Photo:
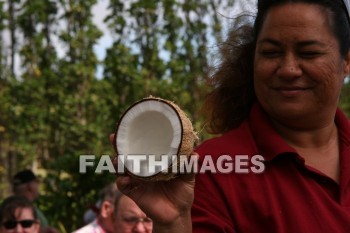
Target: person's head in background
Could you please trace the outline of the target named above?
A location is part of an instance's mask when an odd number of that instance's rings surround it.
[[[113,225],[114,217],[114,204],[119,192],[115,183],[114,183],[105,187],[100,193],[100,197],[101,203],[99,207],[99,212],[97,217],[97,221],[106,232],[114,232],[114,223]]]
[[[13,193],[16,195],[23,196],[32,202],[39,197],[39,183],[37,178],[34,173],[30,170],[27,169],[19,172],[14,175],[13,180]]]
[[[115,233],[152,233],[153,224],[152,220],[141,210],[133,200],[119,192],[115,204],[115,210],[114,214],[115,218],[114,225],[115,223]]]
[[[34,208],[32,204],[29,200],[22,196],[12,196],[5,199],[0,206],[0,233],[38,233],[40,228],[40,223],[37,218]]]

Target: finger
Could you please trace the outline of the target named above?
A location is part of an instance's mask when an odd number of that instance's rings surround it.
[[[193,151],[190,156],[199,156],[199,154],[197,152]]]
[[[143,190],[139,189],[141,186],[141,184],[133,179],[128,175],[124,175],[119,177],[118,177],[116,182],[119,190],[124,194],[134,200],[135,200],[141,195],[142,191]]]
[[[115,134],[113,133],[109,135],[109,139],[111,144],[114,146],[115,138]]]
[[[112,145],[115,152],[118,153],[117,149],[116,140],[116,133],[113,133],[109,135],[109,140],[111,145]]]
[[[118,176],[116,180],[116,184],[117,184],[119,190],[123,192],[123,190],[126,190],[131,183],[131,177],[128,175],[121,175],[123,176]]]
[[[116,172],[116,175],[117,177],[120,176],[127,174],[126,168],[123,162],[118,155],[117,155],[113,157],[112,162],[113,165]]]
[[[120,175],[122,176],[117,176],[116,183],[119,191],[120,191],[124,194],[128,196],[129,192],[129,191],[131,188],[131,177],[128,175]]]

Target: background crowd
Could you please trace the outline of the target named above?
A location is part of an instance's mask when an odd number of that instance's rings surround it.
[[[43,213],[34,203],[39,196],[39,180],[31,170],[24,170],[17,173],[13,178],[13,195],[4,199],[0,206],[0,233],[59,233],[60,231],[52,227]],[[74,231],[74,233],[152,233],[152,220],[144,214],[142,210],[128,197],[119,192],[115,183],[112,183],[105,187],[100,192],[98,201],[91,216],[83,219],[86,225]]]

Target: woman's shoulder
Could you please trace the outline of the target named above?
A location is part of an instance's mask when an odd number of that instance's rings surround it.
[[[244,121],[240,126],[229,131],[219,136],[214,137],[206,140],[199,145],[195,150],[199,155],[208,154],[208,153],[213,154],[232,154],[238,151],[243,151],[247,152],[255,148],[255,144],[248,122]]]

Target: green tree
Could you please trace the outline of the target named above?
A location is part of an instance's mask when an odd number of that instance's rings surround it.
[[[209,40],[213,43],[219,43],[221,39],[222,22],[218,16],[217,8],[223,2],[214,0],[208,1],[185,1],[169,0],[155,1],[139,0],[130,4],[117,0],[112,0],[109,7],[111,14],[105,19],[114,33],[115,41],[112,47],[108,49],[105,61],[105,71],[104,76],[119,93],[119,106],[112,106],[122,111],[133,102],[150,94],[175,101],[188,112],[198,131],[201,127],[201,121],[198,110],[205,92],[204,83],[209,75]],[[226,1],[225,6],[231,6],[234,1]]]
[[[96,193],[109,179],[102,176],[96,176],[93,172],[83,175],[78,173],[79,163],[79,155],[88,154],[102,155],[105,151],[108,137],[104,121],[104,100],[102,96],[104,86],[95,76],[98,63],[93,47],[102,34],[92,21],[91,9],[96,2],[95,0],[80,1],[66,0],[60,0],[57,4],[58,8],[63,10],[63,14],[59,17],[65,28],[58,33],[61,42],[67,49],[66,54],[55,65],[57,74],[56,91],[60,87],[56,97],[56,105],[50,105],[50,130],[50,157],[55,159],[54,163],[47,164],[48,175],[46,181],[46,190],[45,201],[41,204],[57,223],[62,228],[69,232],[81,226],[83,211],[92,197],[96,197]],[[90,186],[95,184],[94,189]]]
[[[348,77],[345,82],[343,87],[341,96],[340,101],[340,107],[344,110],[348,117],[350,117],[350,81],[349,77]]]
[[[5,97],[0,99],[0,191],[0,197],[3,196],[8,189],[8,183],[5,164],[6,164],[5,147],[6,146],[5,139],[5,134],[6,128],[5,124],[7,123],[6,115],[3,110],[4,110],[7,100],[6,92],[7,86],[7,81],[9,73],[7,72],[6,61],[6,56],[3,38],[0,37],[0,96]],[[7,18],[4,8],[4,2],[0,2],[0,35],[1,35],[6,27],[5,25],[5,21]]]

